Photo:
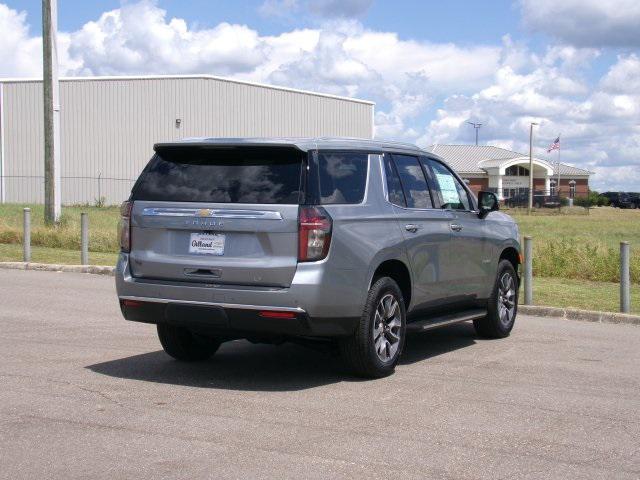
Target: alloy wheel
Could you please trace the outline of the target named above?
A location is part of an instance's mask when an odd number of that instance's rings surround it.
[[[516,306],[515,300],[516,298],[515,282],[510,272],[504,272],[500,279],[498,291],[498,312],[500,321],[504,327],[508,327],[514,319]]]
[[[373,326],[373,340],[376,353],[379,359],[384,362],[388,362],[394,359],[400,344],[400,332],[402,323],[401,318],[401,309],[398,301],[393,294],[390,293],[383,296],[380,300],[376,308]]]

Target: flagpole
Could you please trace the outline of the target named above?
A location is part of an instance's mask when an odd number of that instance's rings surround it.
[[[561,176],[560,172],[561,164],[561,142],[559,142],[558,153],[558,182],[557,187],[558,197],[558,201],[561,202],[560,198],[560,186]],[[558,139],[560,139],[560,135],[559,134]]]

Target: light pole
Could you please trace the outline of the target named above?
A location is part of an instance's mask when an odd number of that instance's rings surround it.
[[[528,214],[532,214],[531,213],[533,206],[533,190],[534,186],[533,175],[533,157],[532,153],[533,143],[533,129],[534,125],[539,125],[535,122],[530,122],[530,133],[529,164],[529,195],[528,210]]]
[[[466,123],[467,123],[473,126],[475,130],[475,144],[477,147],[478,143],[478,132],[482,125],[481,123],[476,123],[467,121]]]

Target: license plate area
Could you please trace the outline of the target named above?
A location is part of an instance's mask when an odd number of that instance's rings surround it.
[[[226,237],[224,234],[200,232],[190,233],[189,250],[189,254],[204,255],[209,255],[220,256],[224,255]]]

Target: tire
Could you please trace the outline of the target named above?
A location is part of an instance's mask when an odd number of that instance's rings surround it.
[[[165,352],[172,357],[177,360],[190,362],[207,360],[216,352],[220,345],[218,341],[192,333],[188,329],[167,324],[158,323],[157,328],[158,336],[161,344]]]
[[[350,336],[339,340],[339,348],[344,361],[348,368],[358,376],[368,378],[380,378],[392,374],[400,358],[404,345],[406,333],[406,310],[403,297],[400,289],[395,281],[387,276],[375,279],[369,291],[363,312],[355,332]]]
[[[498,266],[498,272],[495,280],[493,289],[487,305],[487,316],[473,321],[476,332],[482,337],[489,338],[504,338],[508,336],[513,328],[517,316],[518,300],[518,282],[516,272],[511,262],[507,260],[501,260]],[[509,284],[510,279],[511,288],[506,288]]]

